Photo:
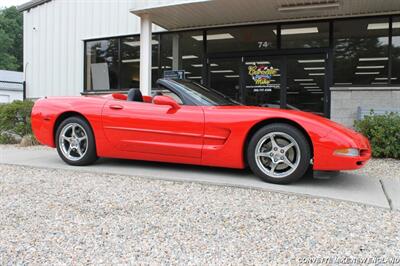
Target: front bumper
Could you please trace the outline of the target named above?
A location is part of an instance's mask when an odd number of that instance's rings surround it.
[[[314,159],[314,163],[313,170],[330,171],[351,170],[355,170],[361,168],[370,160],[371,156],[371,148],[368,139],[361,135],[357,133],[352,138],[352,143],[345,146],[340,141],[336,141],[330,136],[325,137],[315,149]],[[339,155],[335,154],[335,150],[344,148],[354,148],[359,150],[360,152],[359,156],[347,156]]]

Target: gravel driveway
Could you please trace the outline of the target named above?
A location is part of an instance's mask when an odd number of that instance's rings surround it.
[[[247,189],[188,183],[180,183],[114,175],[103,175],[61,170],[52,170],[0,165],[0,264],[43,264],[130,263],[175,264],[239,264],[298,263],[302,258],[324,257],[344,259],[349,258],[400,258],[400,213],[353,203]]]

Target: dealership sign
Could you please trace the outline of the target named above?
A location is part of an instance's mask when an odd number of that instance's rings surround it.
[[[274,68],[273,66],[261,65],[250,65],[252,66],[248,66],[248,74],[253,82],[254,83],[245,87],[251,90],[252,88],[254,92],[267,91],[271,91],[272,88],[279,88],[281,84],[272,84],[273,79],[272,78],[278,74],[278,69]]]

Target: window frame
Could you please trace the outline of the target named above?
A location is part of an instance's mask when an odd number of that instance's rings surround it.
[[[328,88],[337,87],[372,87],[370,88],[381,87],[390,89],[390,87],[399,87],[400,84],[392,84],[392,46],[393,30],[392,25],[394,17],[400,17],[400,15],[392,14],[394,15],[383,15],[367,16],[340,18],[322,19],[282,22],[264,23],[257,23],[242,25],[233,25],[217,27],[213,27],[212,30],[216,29],[237,28],[253,26],[262,26],[275,25],[277,32],[277,38],[276,49],[269,50],[269,52],[279,55],[301,50],[311,50],[317,48],[298,48],[282,49],[281,29],[283,25],[287,25],[303,23],[318,23],[329,22],[329,45],[325,48],[329,50],[328,55]],[[360,85],[355,84],[349,85],[334,85],[334,65],[333,65],[335,53],[334,48],[334,29],[336,20],[337,21],[367,19],[373,19],[376,18],[386,18],[389,20],[388,43],[388,56],[389,58],[387,76],[388,80],[388,84],[382,85],[378,84]],[[158,78],[161,78],[161,55],[162,47],[161,36],[164,34],[168,34],[180,32],[201,31],[203,32],[203,60],[202,77],[203,85],[207,85],[209,80],[208,71],[208,65],[210,57],[215,57],[217,54],[208,53],[206,35],[207,37],[207,31],[211,28],[197,28],[199,29],[169,31],[153,32],[153,36],[158,36],[159,43],[158,48]],[[88,42],[99,40],[107,40],[115,38],[118,38],[120,43],[122,38],[140,36],[139,32],[138,34],[117,35],[104,38],[99,38],[83,39],[83,60],[84,64],[83,75],[83,94],[94,93],[92,92],[104,93],[112,90],[97,90],[95,91],[86,87],[87,83],[86,80],[88,72],[86,51]],[[245,56],[253,54],[261,51],[239,51]],[[232,55],[232,53],[228,52],[224,56]],[[118,88],[120,89],[120,83],[118,80]],[[120,71],[118,74],[120,79]],[[119,54],[121,49],[119,47]],[[217,53],[222,55],[224,53]]]

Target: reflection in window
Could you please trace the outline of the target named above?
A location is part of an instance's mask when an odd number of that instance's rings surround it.
[[[132,37],[121,38],[121,62],[120,83],[120,87],[122,90],[132,88],[139,88],[140,78],[140,36],[132,36]],[[158,36],[153,36],[152,45],[152,82],[154,87],[155,82],[158,78]]]
[[[134,88],[138,88],[140,79],[139,80],[140,68],[140,39],[138,35],[134,37],[121,38],[121,69],[120,80],[122,89]]]
[[[392,30],[393,34],[392,41],[392,72],[391,83],[394,84],[400,84],[400,17],[394,17],[393,20]],[[386,80],[379,80],[382,81],[387,81],[387,77],[386,76]]]
[[[163,76],[164,71],[169,70],[185,70],[186,78],[201,82],[202,76],[203,52],[202,31],[192,31],[190,32],[166,33],[161,35],[161,63],[160,76]],[[201,39],[192,38],[195,36],[201,36]]]
[[[299,110],[316,113],[320,115],[324,115],[324,90],[326,74],[325,65],[325,54],[318,54],[314,55],[305,55],[289,56],[287,62],[287,109]]]
[[[334,85],[345,85],[349,86],[354,85],[377,85],[387,83],[388,65],[388,18],[381,19],[366,19],[342,21],[338,21],[334,23],[334,44],[335,48],[334,73]]]
[[[208,52],[221,52],[246,51],[246,50],[251,51],[273,49],[277,48],[276,25],[263,25],[261,26],[250,26],[230,28],[211,30],[207,30],[207,46]],[[197,38],[201,36],[193,36]]]
[[[329,47],[329,23],[307,23],[305,24],[299,24],[283,25],[281,28],[281,42],[282,48],[312,48]]]
[[[118,49],[119,44],[118,39],[111,39],[107,40],[91,41],[86,43],[86,90],[113,90],[118,89],[118,66],[119,62],[118,53]]]
[[[240,78],[239,67],[241,63],[240,58],[235,58],[231,59],[215,59],[211,60],[210,65],[210,87],[237,101],[243,101],[244,98],[241,96],[240,87]]]

